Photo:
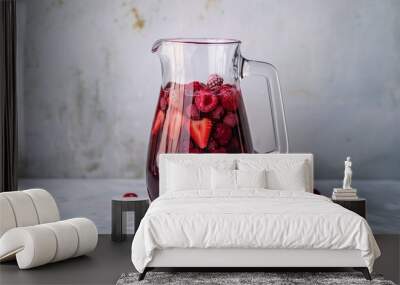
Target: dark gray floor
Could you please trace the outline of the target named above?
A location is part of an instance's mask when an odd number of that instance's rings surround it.
[[[0,285],[17,284],[114,284],[122,273],[134,270],[130,260],[130,252],[131,238],[124,242],[118,243],[111,242],[110,235],[100,235],[97,249],[90,255],[40,267],[35,269],[25,270],[19,270],[15,262],[11,262],[0,265]],[[398,283],[400,278],[400,235],[376,235],[376,239],[382,251],[382,255],[376,262],[374,272],[383,274],[386,278]]]

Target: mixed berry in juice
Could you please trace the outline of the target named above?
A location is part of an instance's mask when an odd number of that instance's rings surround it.
[[[235,85],[224,83],[223,78],[216,74],[211,74],[205,84],[198,81],[182,84],[171,82],[161,89],[151,131],[147,162],[147,186],[151,201],[157,198],[159,193],[158,186],[158,162],[157,158],[159,153],[248,153],[253,152],[249,129],[241,92]]]

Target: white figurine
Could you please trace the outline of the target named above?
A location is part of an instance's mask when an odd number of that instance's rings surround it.
[[[344,164],[345,164],[344,176],[343,185],[343,189],[352,189],[351,185],[352,179],[352,170],[351,168],[352,164],[351,159],[352,158],[348,157],[347,158]]]

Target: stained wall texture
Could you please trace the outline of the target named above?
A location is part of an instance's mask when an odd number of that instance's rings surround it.
[[[150,126],[161,80],[158,58],[150,52],[151,45],[157,38],[174,37],[228,37],[242,39],[242,52],[246,57],[269,61],[278,68],[285,100],[291,152],[314,152],[316,163],[316,178],[321,179],[336,179],[342,176],[345,155],[353,156],[356,179],[400,179],[400,130],[400,1],[351,0],[257,1],[191,1],[67,0],[18,0],[19,46],[22,56],[19,60],[21,81],[19,85],[21,124],[21,176],[32,178],[143,178],[145,155]],[[242,83],[250,107],[256,105],[251,122],[255,127],[261,126],[263,110],[260,103],[265,88],[262,82],[252,80]]]

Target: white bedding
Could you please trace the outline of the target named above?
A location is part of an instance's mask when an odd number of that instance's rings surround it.
[[[251,189],[236,191],[224,191],[210,195],[204,192],[195,191],[173,192],[164,194],[154,201],[141,222],[132,244],[132,261],[136,269],[141,273],[152,258],[155,249],[176,248],[250,248],[329,249],[359,249],[367,267],[372,272],[374,260],[380,255],[380,251],[372,234],[370,227],[362,217],[332,202],[328,198],[306,192]]]

